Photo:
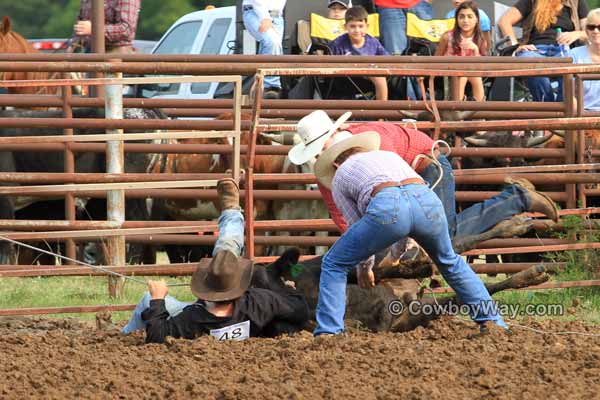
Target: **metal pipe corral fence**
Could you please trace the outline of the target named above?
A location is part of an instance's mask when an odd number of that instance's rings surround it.
[[[65,55],[40,54],[32,55],[1,54],[0,71],[94,72],[109,75],[101,80],[85,80],[85,84],[101,87],[108,83],[105,98],[73,97],[67,89],[60,97],[45,95],[0,95],[0,106],[35,107],[59,107],[64,110],[61,118],[0,118],[0,128],[64,129],[64,136],[27,138],[19,137],[0,137],[0,151],[64,152],[65,172],[0,173],[0,181],[11,186],[0,186],[0,194],[6,196],[65,197],[65,221],[38,221],[0,220],[0,229],[10,231],[5,236],[25,241],[66,241],[68,256],[75,257],[75,243],[117,238],[120,250],[110,261],[112,268],[125,274],[190,275],[196,264],[125,266],[125,243],[209,245],[215,242],[215,222],[181,221],[127,221],[124,217],[125,198],[215,200],[217,191],[207,188],[226,173],[128,173],[123,170],[122,155],[129,153],[233,155],[232,176],[240,178],[240,154],[246,154],[245,183],[241,195],[245,201],[247,257],[256,258],[255,245],[268,246],[302,245],[307,247],[332,245],[338,236],[306,236],[307,231],[338,232],[331,220],[266,221],[254,220],[255,201],[272,200],[317,200],[322,197],[318,191],[276,189],[282,183],[307,184],[316,182],[312,174],[255,173],[255,159],[261,155],[285,156],[290,147],[257,144],[261,131],[293,131],[297,120],[314,109],[325,109],[333,118],[350,109],[359,119],[385,118],[397,124],[406,124],[399,110],[422,111],[430,109],[432,104],[422,101],[303,100],[262,100],[262,78],[269,74],[314,76],[368,75],[379,76],[398,74],[417,76],[522,76],[540,74],[565,76],[565,103],[536,103],[436,101],[437,110],[476,111],[472,118],[488,120],[416,122],[417,129],[461,132],[566,129],[565,148],[452,148],[452,157],[518,157],[556,160],[553,166],[456,171],[456,183],[466,186],[490,185],[489,190],[459,190],[456,199],[461,202],[480,201],[496,193],[494,186],[502,184],[507,175],[524,177],[536,184],[551,186],[545,193],[574,210],[579,198],[584,208],[589,197],[600,196],[600,189],[587,188],[600,180],[593,161],[585,164],[582,130],[600,127],[600,117],[574,108],[572,98],[582,105],[581,79],[600,77],[600,67],[573,66],[569,59],[506,59],[491,57],[476,57],[467,64],[452,57],[352,57],[256,56],[173,56],[119,55],[119,61],[110,61],[110,55],[97,54]],[[198,81],[210,82],[226,75],[256,75],[254,102],[242,97],[240,76],[235,77],[234,98],[209,100],[151,99],[120,98],[120,84],[147,81],[151,78],[117,78],[120,73],[203,75]],[[570,240],[544,238],[540,239],[502,239],[486,242],[466,253],[472,255],[556,251],[600,248],[599,243],[576,243]],[[126,139],[114,140],[124,130],[162,130],[167,137],[171,131],[235,131],[232,144],[133,143]],[[101,272],[70,266],[0,266],[1,277],[105,275]],[[123,120],[118,111],[124,107],[162,108],[172,117],[212,117],[233,109],[234,120]],[[110,211],[107,221],[82,221],[75,218],[76,197],[109,197]],[[76,155],[82,153],[105,153],[108,160],[118,161],[104,173],[77,173],[75,167]],[[0,315],[19,315],[14,313],[94,312],[108,306],[90,306],[46,309],[0,310]],[[473,267],[478,273],[515,273],[531,264],[478,264]],[[73,119],[72,107],[106,107],[107,119]],[[92,142],[73,134],[75,129],[107,130],[108,144]],[[43,83],[65,87],[78,83],[70,78]],[[298,236],[264,236],[271,231],[299,232]],[[7,86],[33,86],[41,82],[12,82]],[[252,113],[251,121],[241,121],[242,109]],[[187,77],[161,78],[166,81],[191,79]],[[589,214],[594,211],[567,211],[562,213]],[[242,145],[241,134],[247,135],[247,144]],[[118,305],[115,309],[130,309],[130,305]],[[590,151],[591,156],[600,156],[600,151]],[[553,284],[538,289],[565,286]],[[565,264],[555,263],[553,267],[559,269]],[[138,229],[134,235],[128,229]]]

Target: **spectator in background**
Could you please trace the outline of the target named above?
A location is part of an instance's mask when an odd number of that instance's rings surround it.
[[[345,28],[347,33],[341,35],[330,44],[331,55],[361,55],[365,56],[386,55],[390,55],[379,41],[367,33],[368,25],[368,14],[364,7],[358,6],[347,10],[345,17]],[[385,77],[371,77],[370,79],[375,86],[377,100],[388,100],[388,92],[387,81]]]
[[[132,44],[135,37],[141,4],[141,0],[106,0],[104,8],[105,24],[105,51],[108,53],[130,53],[134,52]],[[91,21],[92,15],[92,0],[81,0],[79,14],[74,29],[74,34],[84,38],[83,45],[87,52],[91,52],[91,45],[92,25]]]
[[[584,28],[586,24],[585,17],[589,10],[586,0],[518,0],[515,5],[506,11],[497,24],[503,35],[509,36],[513,45],[519,44],[516,51],[516,57],[559,57],[564,48],[573,45],[579,40],[586,41],[587,37]],[[528,77],[527,84],[534,101],[542,101],[551,102],[563,100],[562,79],[558,78],[559,86],[556,95],[553,91],[549,77]],[[523,26],[523,37],[519,43],[512,27],[520,22]]]
[[[409,11],[417,15],[420,19],[429,20],[433,18],[433,10],[431,4],[431,0],[374,0],[375,4],[380,17],[380,28],[383,45],[390,54],[399,55],[403,53],[407,47],[407,37],[406,33],[407,29],[407,20],[406,15]]]
[[[579,64],[600,64],[600,7],[590,11],[587,16],[587,20],[585,26],[585,30],[588,41],[586,46],[578,47],[572,50],[570,54],[573,58],[574,63]],[[600,81],[583,81],[584,99],[584,109],[594,111],[600,111]]]
[[[484,40],[480,25],[479,12],[477,5],[472,1],[465,1],[460,3],[455,13],[455,24],[453,30],[444,33],[438,45],[435,55],[440,56],[477,56],[486,55],[488,50],[486,41]],[[476,101],[484,101],[485,97],[482,78],[478,77],[459,77],[457,87],[452,86],[453,94],[452,99],[463,99],[465,95],[466,82],[470,82],[473,96]]]
[[[283,14],[286,3],[286,0],[243,0],[243,19],[245,27],[259,44],[258,54],[263,55],[278,55],[283,54],[283,46],[284,24]],[[281,80],[279,76],[267,76],[264,80],[264,98],[271,99],[276,99],[280,97],[281,87]]]
[[[484,10],[478,7],[479,23],[483,36],[487,43],[488,49],[491,49],[492,42],[491,41],[491,26],[492,26],[490,18]],[[452,0],[454,8],[447,13],[445,17],[447,19],[455,18],[457,9],[465,0]]]
[[[351,0],[329,0],[328,7],[328,18],[332,19],[343,20],[345,17],[346,12],[352,5]]]

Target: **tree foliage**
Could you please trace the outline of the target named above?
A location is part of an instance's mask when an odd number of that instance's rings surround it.
[[[0,0],[0,16],[9,15],[13,21],[13,28],[27,38],[66,38],[72,35],[73,27],[79,8],[79,0],[19,0],[15,1],[5,0]],[[173,22],[187,13],[197,10],[201,10],[210,5],[217,7],[227,6],[236,4],[234,0],[143,0],[136,38],[150,40],[158,40]],[[600,7],[600,0],[587,0],[590,8]]]

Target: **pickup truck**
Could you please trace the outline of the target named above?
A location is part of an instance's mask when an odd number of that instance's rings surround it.
[[[166,32],[153,49],[152,54],[203,54],[207,55],[228,54],[256,54],[257,44],[252,36],[244,28],[242,17],[242,0],[238,0],[234,6],[215,8],[209,7],[205,10],[193,12],[178,19]],[[138,97],[200,99],[224,98],[230,97],[233,89],[231,84],[220,83],[191,83],[175,84],[141,85],[136,89]],[[311,12],[327,15],[327,0],[311,0],[293,1],[289,0],[286,5],[285,12],[284,54],[297,54],[297,48],[296,25],[298,20],[308,20]],[[244,88],[246,92],[251,83],[251,79],[245,79]],[[360,5],[361,0],[352,2]]]

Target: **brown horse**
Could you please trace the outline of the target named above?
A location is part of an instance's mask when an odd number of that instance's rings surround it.
[[[0,53],[38,53],[38,51],[21,35],[11,30],[11,21],[9,17],[4,16],[0,24]],[[0,72],[0,80],[44,80],[61,78],[61,73],[35,72]],[[8,93],[13,94],[49,94],[56,95],[61,93],[61,88],[56,86],[37,86],[35,87],[8,87]],[[82,87],[78,86],[73,88],[76,94],[82,94]],[[69,78],[78,78],[82,75],[78,73],[70,73]]]

